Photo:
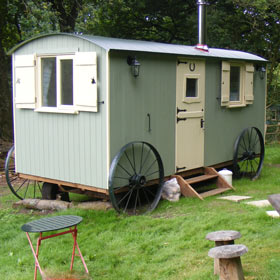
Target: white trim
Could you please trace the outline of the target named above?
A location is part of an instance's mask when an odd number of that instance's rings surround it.
[[[52,113],[56,113],[73,114],[79,114],[79,111],[74,108],[73,109],[71,105],[71,108],[68,109],[64,107],[63,108],[55,107],[41,107],[34,110],[36,112],[41,112]]]
[[[106,85],[106,98],[105,102],[106,110],[106,130],[107,138],[106,136],[107,154],[107,176],[107,180],[106,184],[107,190],[109,187],[108,182],[110,167],[110,124],[110,76],[109,57],[109,53],[110,52],[106,51],[106,80],[107,78]]]
[[[16,110],[15,93],[15,53],[13,53],[12,58],[12,66],[13,64],[12,71],[12,90],[13,90],[12,94],[13,98],[12,97],[13,105],[12,103],[13,109],[13,123],[14,139],[14,143],[15,151],[14,149],[15,161],[15,172],[17,172],[17,164],[16,147],[16,116],[15,118]]]
[[[34,103],[29,103],[31,104],[27,103],[26,104],[22,103],[16,103],[15,101],[16,108],[21,109],[34,109],[35,107],[34,108]]]

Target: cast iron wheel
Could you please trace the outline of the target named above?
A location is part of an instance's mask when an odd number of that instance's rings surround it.
[[[248,177],[253,180],[257,179],[260,175],[263,164],[264,156],[264,142],[262,134],[258,128],[254,127],[250,127],[243,130],[237,139],[234,146],[234,150],[233,169],[234,175],[239,178],[245,176],[243,177]]]
[[[42,196],[41,185],[42,184],[37,181],[19,178],[18,174],[15,171],[15,163],[14,146],[12,146],[9,151],[6,158],[5,165],[5,171],[6,181],[10,189],[14,195],[18,198],[22,200],[28,198],[41,198]]]
[[[109,193],[112,204],[116,211],[120,213],[124,213],[136,215],[147,213],[155,209],[161,197],[161,194],[164,181],[164,170],[161,158],[158,152],[151,144],[144,142],[131,142],[124,146],[114,158],[110,166],[109,181]]]

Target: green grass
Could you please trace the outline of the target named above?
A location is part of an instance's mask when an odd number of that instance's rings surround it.
[[[182,198],[176,203],[161,201],[157,209],[149,215],[143,216],[118,216],[114,210],[104,212],[99,211],[72,209],[51,215],[77,215],[82,216],[84,220],[79,227],[78,242],[93,279],[180,279],[203,280],[219,279],[213,273],[213,259],[207,256],[209,249],[213,247],[213,243],[205,239],[206,234],[212,231],[223,230],[236,230],[241,232],[242,238],[236,241],[248,247],[249,252],[242,257],[243,268],[246,279],[279,280],[280,260],[280,219],[274,219],[266,215],[265,210],[273,210],[273,207],[258,208],[241,203],[219,200],[216,196],[201,200],[189,198]],[[24,213],[20,210],[12,208],[12,201],[16,200],[14,196],[10,195],[0,198],[1,207],[0,212],[1,221],[0,238],[0,272],[1,278],[6,280],[13,279],[32,279],[34,268],[34,260],[25,235],[20,228],[22,224],[41,217],[36,211],[29,211]],[[231,195],[250,195],[254,199],[266,199],[269,194],[280,193],[280,168],[274,165],[280,164],[280,145],[273,145],[266,148],[265,164],[260,178],[253,182],[246,179],[234,180],[233,184],[236,189],[225,194]],[[70,262],[72,243],[71,235],[67,235],[43,241],[40,250],[40,262],[42,267],[54,273],[67,273]],[[76,258],[74,265],[75,271],[78,275],[83,275],[83,268],[80,260]],[[34,243],[38,234],[31,234]]]

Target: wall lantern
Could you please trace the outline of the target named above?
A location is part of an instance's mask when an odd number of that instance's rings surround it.
[[[135,78],[139,76],[140,69],[140,65],[141,65],[138,60],[137,60],[135,56],[134,57],[130,56],[128,56],[127,59],[127,64],[131,66],[131,70],[132,74]]]
[[[266,68],[263,66],[257,66],[256,69],[259,73],[260,79],[262,79],[263,80],[265,76]]]

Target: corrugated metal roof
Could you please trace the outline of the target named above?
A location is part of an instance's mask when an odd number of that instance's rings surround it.
[[[142,52],[160,53],[167,54],[171,54],[191,56],[197,56],[201,57],[231,59],[254,61],[260,61],[264,62],[268,61],[259,56],[251,54],[246,52],[213,48],[209,48],[209,51],[207,52],[196,49],[195,46],[191,46],[172,44],[161,43],[149,41],[134,40],[113,38],[97,36],[87,35],[82,35],[66,33],[52,33],[48,34],[43,34],[25,41],[15,47],[8,52],[11,54],[19,48],[24,45],[31,41],[47,36],[62,35],[72,36],[87,40],[95,44],[108,51],[113,50],[137,51]]]

